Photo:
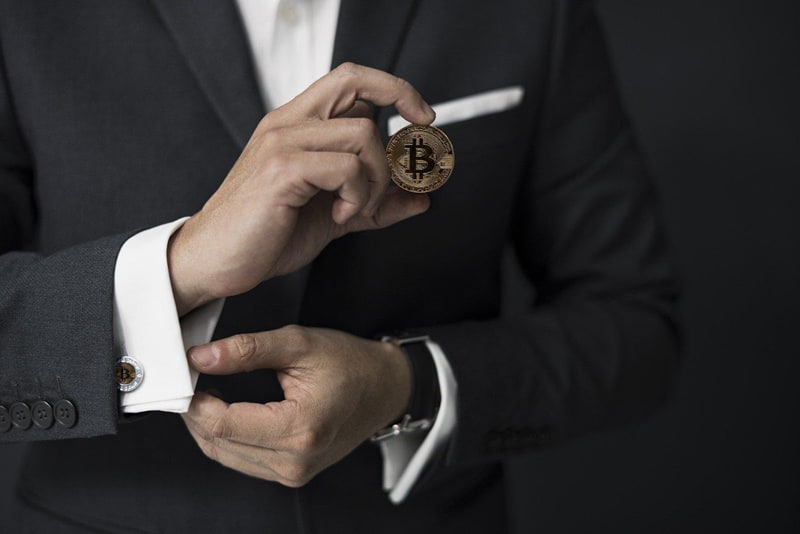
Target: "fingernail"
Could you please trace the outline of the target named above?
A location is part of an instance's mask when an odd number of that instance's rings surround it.
[[[215,354],[210,345],[203,345],[199,346],[196,346],[190,349],[190,357],[195,364],[200,367],[208,367],[213,365],[218,361],[218,356]]]

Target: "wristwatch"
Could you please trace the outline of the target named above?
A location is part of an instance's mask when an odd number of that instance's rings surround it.
[[[370,440],[375,443],[398,435],[426,431],[432,426],[439,408],[441,400],[437,373],[433,358],[426,344],[431,339],[426,335],[402,335],[384,336],[381,341],[393,343],[402,349],[409,363],[412,373],[413,381],[411,401],[409,411],[396,423],[375,433]]]

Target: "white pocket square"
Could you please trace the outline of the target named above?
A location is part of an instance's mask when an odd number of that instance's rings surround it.
[[[437,126],[441,126],[470,119],[487,114],[502,112],[516,106],[522,101],[524,94],[524,88],[520,86],[514,86],[489,91],[437,104],[432,106],[436,113],[436,119],[433,124]],[[410,123],[398,115],[394,115],[388,119],[387,129],[390,136]]]

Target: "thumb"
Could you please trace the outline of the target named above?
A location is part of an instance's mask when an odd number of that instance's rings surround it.
[[[194,368],[204,374],[221,375],[228,375],[260,369],[280,369],[290,366],[294,360],[297,352],[292,346],[281,341],[288,336],[281,335],[281,330],[265,332],[240,334],[206,344],[192,347],[188,350],[189,362]]]
[[[384,195],[378,208],[372,216],[361,216],[355,217],[349,221],[347,230],[350,232],[384,228],[425,212],[430,208],[430,200],[427,194],[410,193],[397,187],[390,187]]]

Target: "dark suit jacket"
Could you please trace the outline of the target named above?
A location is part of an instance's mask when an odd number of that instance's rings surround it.
[[[524,86],[525,100],[515,109],[446,126],[457,152],[456,171],[445,187],[433,194],[430,212],[384,231],[347,236],[331,244],[311,266],[304,288],[280,278],[227,302],[217,335],[269,329],[293,321],[369,336],[402,328],[429,333],[445,350],[457,377],[459,422],[448,448],[405,504],[393,507],[380,489],[381,460],[375,447],[367,444],[299,490],[249,478],[215,464],[200,453],[177,415],[157,414],[129,420],[120,416],[113,374],[112,327],[113,272],[118,248],[133,232],[195,212],[217,188],[263,114],[241,23],[232,0],[1,0],[0,5],[0,285],[0,404],[69,398],[79,410],[76,426],[0,432],[1,441],[34,441],[19,485],[27,521],[92,526],[115,532],[501,532],[506,526],[501,460],[508,452],[549,446],[590,430],[636,419],[663,399],[675,365],[674,288],[650,185],[618,96],[595,15],[588,1],[549,0],[480,2],[342,0],[333,64],[348,60],[384,69],[410,80],[432,104],[508,86]],[[537,292],[525,314],[500,318],[501,256],[510,243]],[[255,374],[204,381],[232,399],[264,400],[280,398],[272,374]],[[393,110],[377,109],[376,118],[382,133]]]

